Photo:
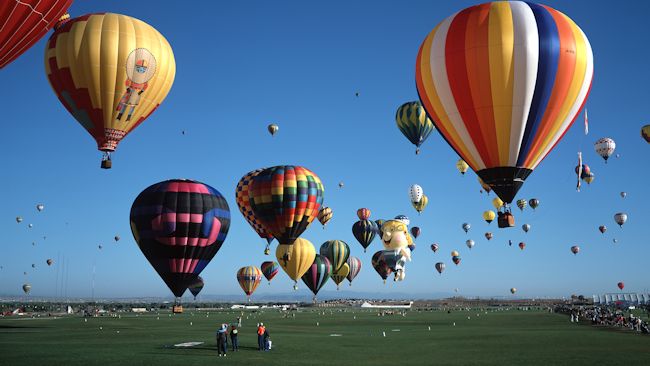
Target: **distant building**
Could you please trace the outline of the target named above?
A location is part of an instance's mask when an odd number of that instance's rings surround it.
[[[366,301],[367,302],[363,302],[360,306],[362,308],[368,308],[389,309],[409,309],[412,307],[413,301],[410,301],[410,302],[406,304],[402,303],[384,303],[375,305],[370,303]]]
[[[632,305],[650,304],[650,294],[634,293],[609,293],[601,295],[593,295],[593,301],[595,305],[613,305],[617,303],[623,302],[628,303]]]
[[[147,312],[147,309],[145,308],[132,308],[131,311],[135,313],[143,313]]]

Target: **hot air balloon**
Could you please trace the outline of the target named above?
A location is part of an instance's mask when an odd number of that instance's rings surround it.
[[[525,250],[524,249],[526,245],[524,242],[520,242],[519,245],[518,245],[521,250]]]
[[[19,1],[5,1],[0,8],[0,19],[2,19],[2,26],[0,26],[0,69],[2,69],[22,54],[37,42],[51,29],[61,21],[70,17],[66,13],[73,0],[23,0]]]
[[[278,132],[279,128],[280,127],[276,124],[269,124],[267,127],[268,132],[273,136]]]
[[[230,224],[230,212],[226,200],[216,189],[198,181],[179,179],[173,179],[154,184],[142,191],[133,202],[130,213],[131,230],[135,240],[147,259],[175,296],[179,298],[218,252],[227,236]]]
[[[21,223],[23,220],[23,218],[19,216],[16,217],[16,222],[19,223]]]
[[[398,108],[395,119],[396,119],[397,126],[402,133],[410,142],[416,146],[416,154],[419,154],[421,146],[435,128],[419,101],[405,103]]]
[[[463,223],[462,225],[462,229],[466,232],[464,233],[468,233],[468,232],[471,227],[472,226],[468,223]]]
[[[453,257],[454,256],[459,256],[459,252],[455,250],[451,252],[451,256]]]
[[[413,201],[412,204],[412,205],[416,211],[420,214],[426,207],[428,204],[428,197],[425,195],[423,195],[422,199],[418,202],[414,203]]]
[[[379,231],[377,224],[369,219],[370,214],[370,210],[364,208],[357,210],[357,214],[360,220],[354,223],[352,227],[352,232],[357,241],[361,244],[365,252],[367,248],[372,242]]]
[[[195,300],[204,287],[204,282],[201,276],[197,276],[197,277],[188,287],[188,289],[193,296]]]
[[[616,146],[615,141],[610,138],[601,138],[595,142],[594,147],[596,152],[607,162],[608,158],[614,153]]]
[[[381,228],[385,221],[386,220],[380,219],[376,220],[375,221],[375,222],[377,226],[377,233],[378,233],[380,238],[383,237],[383,232],[382,234]]]
[[[514,295],[517,291],[517,289],[513,287],[513,288],[510,289],[511,294],[512,294]]]
[[[469,166],[463,159],[459,159],[456,163],[456,167],[459,172],[463,175],[466,173],[469,168]]]
[[[297,289],[296,282],[309,268],[314,261],[316,254],[316,250],[311,242],[302,238],[297,238],[292,245],[281,244],[276,247],[276,257],[281,267],[290,278],[294,280],[294,289]]]
[[[29,223],[31,224],[28,224],[28,228],[33,228],[33,224]]]
[[[44,210],[44,205],[42,204],[37,204],[36,207],[37,211],[41,212],[42,211]]]
[[[240,179],[237,185],[235,195],[237,206],[247,222],[261,238],[266,239],[265,253],[267,256],[270,252],[270,244],[273,240],[273,236],[267,232],[261,224],[256,218],[250,205],[249,190],[252,179],[264,169],[258,169],[253,171],[249,172]]]
[[[578,246],[572,246],[570,249],[573,254],[575,255],[580,251],[580,247]]]
[[[523,224],[522,226],[522,230],[526,233],[530,230],[531,226],[528,224]]]
[[[415,203],[420,202],[423,196],[423,189],[418,184],[414,184],[410,187],[409,192],[410,203]]]
[[[530,207],[534,210],[539,206],[539,200],[535,198],[531,199],[530,198],[529,203]]]
[[[607,229],[606,226],[602,225],[600,226],[599,227],[599,231],[603,234],[605,233]]]
[[[646,125],[641,128],[641,135],[644,140],[649,143],[650,143],[650,125]]]
[[[485,190],[488,195],[489,195],[490,191],[491,193],[492,188],[484,182],[481,178],[477,176],[477,178],[483,190]]]
[[[490,232],[487,232],[484,234],[487,240],[491,240],[493,236],[494,235]]]
[[[47,259],[46,262],[48,266],[51,266],[53,264],[53,260],[51,259]]]
[[[439,247],[440,246],[436,243],[432,244],[431,245],[431,249],[434,253],[438,251]]]
[[[421,229],[419,227],[415,226],[411,228],[410,231],[413,238],[413,239],[417,239],[417,237],[419,237],[421,233]]]
[[[308,268],[301,278],[303,282],[314,294],[314,302],[317,294],[332,274],[333,270],[329,260],[324,256],[317,254],[312,264]]]
[[[623,290],[625,286],[623,282],[618,282],[618,284],[617,285],[620,290]]]
[[[347,243],[341,240],[328,240],[321,245],[320,250],[320,255],[328,258],[332,267],[332,272],[337,272],[347,261],[349,257],[350,253],[350,249]]]
[[[120,240],[120,236],[116,235],[114,238],[115,242],[118,242]]]
[[[25,294],[29,294],[29,293],[31,290],[31,285],[26,283],[26,284],[23,285],[22,288]]]
[[[344,186],[344,181],[343,183],[342,181],[338,183],[339,188],[343,188]]]
[[[461,260],[460,256],[453,256],[452,258],[452,262],[456,265],[458,265],[461,261]]]
[[[527,205],[527,200],[525,199],[520,199],[516,201],[517,208],[518,207],[521,211],[525,211],[524,210]]]
[[[620,192],[621,199],[622,198],[626,198],[627,193],[625,192]]]
[[[524,181],[558,142],[574,121],[583,105],[589,90],[593,74],[593,56],[589,42],[583,32],[570,18],[547,6],[514,1],[510,2],[493,2],[469,7],[447,18],[429,34],[420,47],[416,63],[416,84],[422,104],[438,129],[448,143],[506,203],[511,203]]]
[[[266,261],[261,264],[260,270],[261,268],[262,273],[267,280],[269,284],[272,279],[276,276],[279,271],[280,267],[279,264],[273,261]]]
[[[352,284],[352,282],[356,276],[357,276],[360,271],[362,267],[362,263],[360,259],[356,257],[350,257],[348,258],[347,265],[348,265],[350,270],[348,275],[346,277],[350,283],[350,287]]]
[[[466,246],[471,250],[475,244],[476,243],[472,240],[470,239],[466,241]]]
[[[236,277],[239,284],[242,289],[247,296],[250,302],[250,297],[254,292],[260,283],[262,278],[262,273],[260,269],[254,266],[241,267],[237,272]]]
[[[498,197],[496,197],[492,200],[492,204],[498,212],[504,205],[504,202]]]
[[[436,270],[440,273],[438,274],[442,274],[442,273],[445,269],[445,263],[441,262],[437,262],[435,265]]]
[[[612,239],[614,240],[612,240],[614,244],[615,244],[619,241],[615,238]]]
[[[373,267],[377,272],[383,280],[385,285],[387,277],[392,273],[392,270],[382,256],[384,251],[378,251],[372,256],[371,263]]]
[[[490,210],[488,210],[483,212],[483,218],[489,225],[496,217],[496,213]]]
[[[104,248],[103,247],[102,245],[98,245],[98,249],[100,250]]]
[[[55,31],[48,41],[45,54],[45,68],[51,87],[63,105],[97,142],[98,150],[103,152],[101,168],[108,169],[112,166],[110,155],[124,137],[151,115],[166,97],[174,81],[176,67],[172,49],[167,41],[156,29],[137,19],[123,15],[110,13],[90,14],[69,20]]]
[[[595,173],[592,171],[583,178],[584,181],[588,184],[590,184],[594,181],[595,177]]]
[[[35,264],[31,264],[31,267],[34,268],[36,267]]]
[[[339,288],[340,283],[344,281],[347,277],[350,272],[350,268],[346,262],[338,271],[334,271],[331,275],[332,280],[336,283],[337,287],[337,291]]]
[[[319,211],[318,215],[318,219],[324,229],[326,225],[329,221],[330,221],[333,215],[333,212],[331,208],[327,207],[322,207]]]
[[[292,244],[306,229],[317,216],[323,201],[324,187],[319,177],[308,169],[298,166],[277,166],[264,169],[252,177],[252,182],[249,183],[249,193],[250,205],[255,218],[266,231],[278,240],[280,244]]]
[[[625,213],[618,213],[614,215],[614,219],[617,224],[621,227],[627,220],[627,214]]]
[[[580,178],[583,179],[587,174],[591,173],[591,169],[590,168],[587,164],[584,164],[576,166],[574,170],[575,170],[576,174],[580,174]]]

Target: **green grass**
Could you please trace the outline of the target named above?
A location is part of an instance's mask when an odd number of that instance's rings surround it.
[[[398,315],[378,317],[375,312],[348,309],[344,312],[325,310],[325,316],[313,311],[299,311],[295,317],[284,319],[278,312],[246,313],[240,333],[240,353],[228,352],[227,358],[218,358],[214,338],[217,324],[234,321],[237,312],[188,313],[171,316],[167,313],[142,315],[122,314],[120,319],[107,317],[89,318],[87,322],[76,316],[57,319],[21,319],[14,317],[0,318],[0,365],[185,365],[199,365],[219,363],[238,365],[331,365],[335,364],[468,365],[650,365],[650,337],[630,332],[570,323],[567,316],[538,311],[514,311],[486,312],[477,310],[447,313],[442,311],[426,312],[409,312],[405,318]],[[256,351],[255,324],[262,320],[267,326],[273,342],[273,350],[269,353]],[[188,341],[204,341],[204,345],[189,349],[177,349],[171,345]],[[329,334],[342,334],[336,338]]]

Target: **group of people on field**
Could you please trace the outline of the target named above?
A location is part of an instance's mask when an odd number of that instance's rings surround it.
[[[224,357],[227,355],[228,343],[229,336],[232,347],[232,351],[235,352],[239,351],[239,344],[238,340],[239,330],[241,327],[241,318],[238,318],[238,322],[229,325],[224,323],[218,328],[216,335],[218,354],[219,357]],[[268,331],[262,322],[257,324],[258,348],[259,351],[269,351],[273,345]]]
[[[578,323],[580,319],[585,319],[591,322],[592,325],[601,325],[615,327],[625,328],[646,334],[650,334],[650,327],[647,322],[643,321],[640,317],[636,316],[631,312],[626,316],[624,310],[608,307],[595,306],[589,307],[580,307],[558,306],[554,311],[569,314],[571,322]]]

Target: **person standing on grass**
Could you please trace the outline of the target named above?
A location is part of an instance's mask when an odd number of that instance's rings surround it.
[[[264,334],[266,330],[263,323],[259,323],[259,325],[257,329],[258,341],[258,349],[259,351],[263,351],[265,347],[264,340]]]
[[[218,330],[217,335],[217,342],[218,354],[220,358],[223,354],[224,358],[226,355],[226,341],[227,339],[226,334],[226,330],[222,325],[220,329]]]
[[[232,348],[233,352],[238,351],[238,330],[237,325],[232,325],[231,327],[230,336],[232,344]]]
[[[265,351],[269,351],[271,348],[271,341],[270,336],[268,330],[265,329],[263,335],[264,349]]]

